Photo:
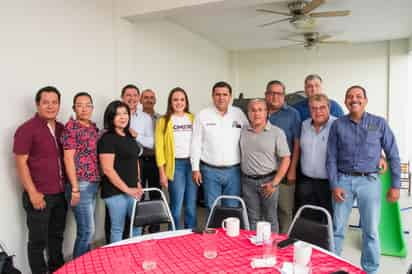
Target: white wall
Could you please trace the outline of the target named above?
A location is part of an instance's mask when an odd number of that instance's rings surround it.
[[[187,89],[192,97],[198,99],[193,102],[194,111],[210,102],[210,88],[214,81],[229,78],[229,54],[205,40],[177,26],[166,22],[135,24],[125,21],[117,16],[118,9],[113,0],[73,0],[69,1],[57,0],[16,0],[0,3],[0,33],[2,34],[0,52],[0,73],[2,81],[3,106],[0,111],[2,130],[0,145],[0,173],[2,177],[0,192],[0,203],[2,222],[0,229],[0,240],[4,241],[10,252],[16,254],[16,263],[23,273],[29,273],[26,255],[26,233],[25,214],[21,204],[21,187],[17,178],[12,151],[12,142],[15,129],[24,121],[31,117],[35,113],[34,94],[39,88],[46,85],[55,85],[62,91],[62,102],[59,120],[66,122],[71,113],[71,101],[74,93],[81,91],[89,91],[95,99],[95,111],[94,118],[101,127],[104,109],[108,102],[119,97],[121,87],[127,83],[134,83],[143,88],[150,87],[158,91],[160,113],[165,111],[165,97],[171,88],[180,85]],[[66,230],[64,247],[65,255],[69,256],[73,246],[75,230],[73,219],[70,213]],[[98,218],[96,239],[103,239],[103,208],[100,200],[97,214]]]
[[[211,89],[214,83],[220,80],[230,80],[230,68],[229,55],[227,51],[217,46],[177,25],[163,21],[158,21],[149,23],[136,23],[135,31],[136,31],[135,75],[139,80],[139,85],[143,88],[151,88],[156,91],[159,99],[157,109],[161,113],[165,113],[168,93],[174,87],[179,86],[185,89],[189,96],[191,111],[196,112],[211,103]]]
[[[266,83],[270,80],[277,79],[283,81],[287,88],[287,92],[292,92],[303,89],[303,82],[306,75],[313,73],[320,74],[324,81],[324,91],[332,98],[339,102],[343,108],[344,94],[348,87],[355,84],[359,84],[365,87],[368,92],[369,103],[367,109],[370,112],[389,118],[389,122],[396,135],[402,158],[407,159],[410,153],[407,143],[407,115],[408,73],[411,69],[408,65],[408,40],[402,40],[346,45],[330,45],[311,50],[304,50],[300,48],[287,48],[268,50],[259,50],[237,51],[232,53],[233,74],[236,90],[242,92],[248,97],[263,96]]]

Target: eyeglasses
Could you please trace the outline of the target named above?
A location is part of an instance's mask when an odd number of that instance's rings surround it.
[[[268,96],[277,96],[281,97],[284,96],[284,93],[280,92],[266,92],[265,95]]]
[[[75,108],[82,108],[91,109],[93,108],[93,104],[75,104]]]

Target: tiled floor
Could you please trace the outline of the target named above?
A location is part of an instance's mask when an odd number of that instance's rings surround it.
[[[412,234],[408,234],[404,234],[404,238],[408,248],[408,256],[405,258],[386,256],[381,256],[381,264],[379,274],[406,274],[409,265],[412,264]],[[355,264],[360,265],[361,233],[359,229],[353,228],[349,228],[347,232],[342,256]],[[407,211],[402,211],[401,216],[402,214],[403,229],[408,230],[412,233],[412,209]],[[408,197],[406,191],[401,191],[400,207],[412,207],[412,197]],[[350,223],[353,224],[357,224],[359,217],[356,209],[352,211]]]

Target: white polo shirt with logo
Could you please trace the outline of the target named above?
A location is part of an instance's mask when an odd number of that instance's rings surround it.
[[[240,163],[240,156],[239,141],[242,128],[248,126],[249,123],[244,113],[238,107],[229,106],[228,111],[223,115],[214,107],[206,108],[196,115],[193,127],[191,150],[191,162],[193,171],[198,171],[200,160],[208,164],[216,166],[232,166]]]

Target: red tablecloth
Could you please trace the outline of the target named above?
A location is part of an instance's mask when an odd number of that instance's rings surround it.
[[[249,241],[248,237],[255,234],[254,232],[246,231],[242,231],[240,236],[233,238],[226,236],[224,232],[220,230],[217,236],[218,255],[216,259],[210,260],[203,257],[202,234],[194,234],[158,240],[155,247],[155,254],[157,261],[157,268],[149,272],[152,273],[270,273],[279,273],[273,268],[252,269],[250,265],[251,259],[262,254],[262,247],[256,246]],[[142,266],[142,255],[138,243],[96,249],[72,261],[67,263],[55,273],[60,274],[72,274],[76,273],[80,274],[103,273],[111,274],[144,273]],[[345,270],[349,273],[365,273],[361,269],[342,260],[318,250],[313,249],[312,256],[312,274],[325,273],[330,273],[340,269]],[[277,255],[278,267],[285,261],[293,262],[293,247],[290,246],[284,249],[278,249]]]

